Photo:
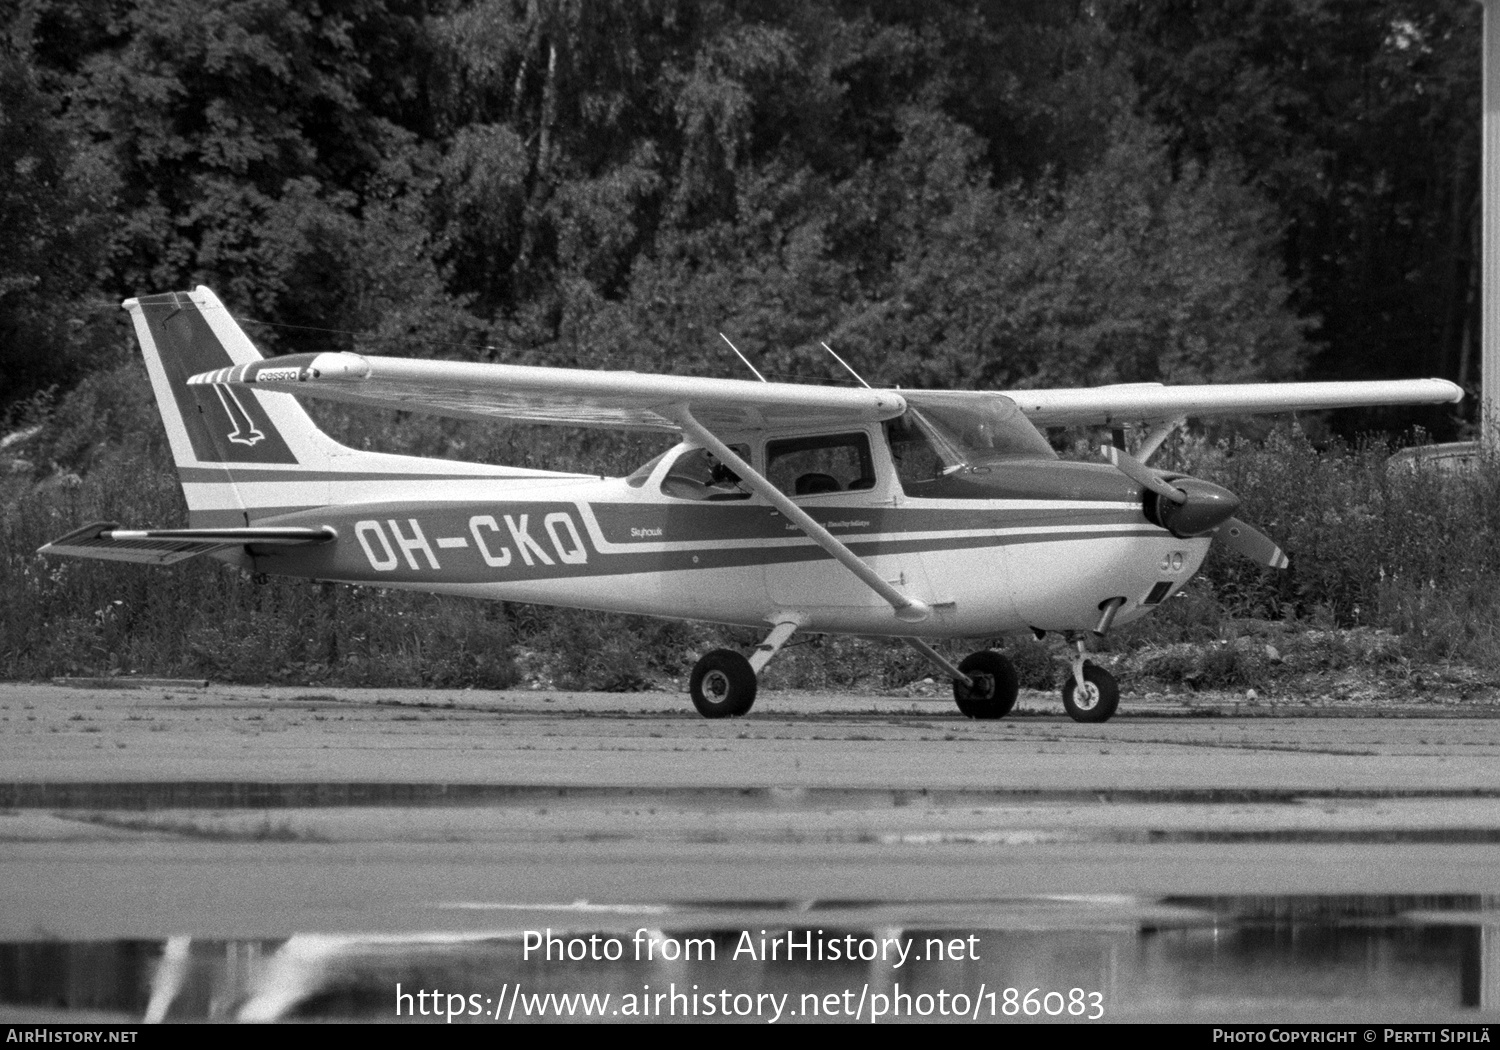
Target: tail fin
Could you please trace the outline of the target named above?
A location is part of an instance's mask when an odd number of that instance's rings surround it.
[[[554,476],[544,471],[355,450],[342,445],[320,430],[293,395],[283,392],[259,392],[239,386],[210,383],[188,384],[190,376],[265,360],[214,293],[202,285],[194,291],[144,296],[124,302],[133,319],[188,505],[190,526],[200,529],[246,528],[303,510],[329,505],[424,495],[455,480]]]
[[[179,471],[234,465],[279,466],[322,466],[330,454],[347,451],[319,430],[300,405],[290,398],[261,399],[253,392],[214,386],[189,386],[188,377],[210,369],[262,360],[262,356],[211,290],[201,286],[192,293],[175,292],[129,299],[123,305],[131,313],[145,357],[156,397]]]
[[[198,373],[264,359],[212,290],[201,286],[192,292],[174,292],[129,299],[123,304],[132,317],[187,501],[193,527],[238,527],[330,502],[330,485],[336,478],[374,478],[394,468],[404,473],[426,474],[442,466],[436,461],[361,452],[343,446],[321,431],[294,397],[217,385],[188,385],[188,378]]]

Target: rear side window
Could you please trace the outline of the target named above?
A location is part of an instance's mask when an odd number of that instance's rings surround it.
[[[781,491],[792,496],[816,495],[820,493],[867,490],[874,487],[876,479],[868,439],[864,432],[770,441],[767,445],[767,475],[772,484]]]

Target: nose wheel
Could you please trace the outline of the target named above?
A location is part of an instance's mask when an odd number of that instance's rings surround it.
[[[1119,701],[1119,686],[1113,675],[1089,662],[1081,661],[1064,683],[1062,693],[1064,707],[1073,720],[1083,723],[1101,723],[1107,721],[1116,711]]]

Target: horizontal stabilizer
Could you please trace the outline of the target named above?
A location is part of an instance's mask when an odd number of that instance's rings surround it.
[[[337,538],[332,528],[268,527],[133,530],[120,529],[114,522],[98,522],[83,527],[39,548],[38,553],[43,554],[160,565],[172,564],[198,556],[245,546],[294,546],[327,543]]]

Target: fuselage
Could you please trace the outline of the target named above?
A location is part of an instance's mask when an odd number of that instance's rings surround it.
[[[1109,466],[1024,457],[916,480],[906,476],[880,424],[852,434],[747,435],[736,446],[816,520],[900,591],[931,605],[934,614],[920,624],[897,620],[890,606],[766,501],[730,481],[692,480],[704,453],[685,442],[628,478],[537,477],[445,483],[388,481],[331,495],[330,503],[264,518],[258,523],[332,527],[339,541],[324,546],[278,551],[251,549],[256,571],[496,599],[755,626],[794,614],[806,631],[933,637],[1089,629],[1113,599],[1123,599],[1116,624],[1144,615],[1192,577],[1207,550],[1208,539],[1180,539],[1146,519],[1139,487]],[[858,438],[858,450],[842,468],[836,443]],[[822,469],[792,478],[779,465],[805,466],[811,456]],[[796,492],[810,477],[836,489]]]

